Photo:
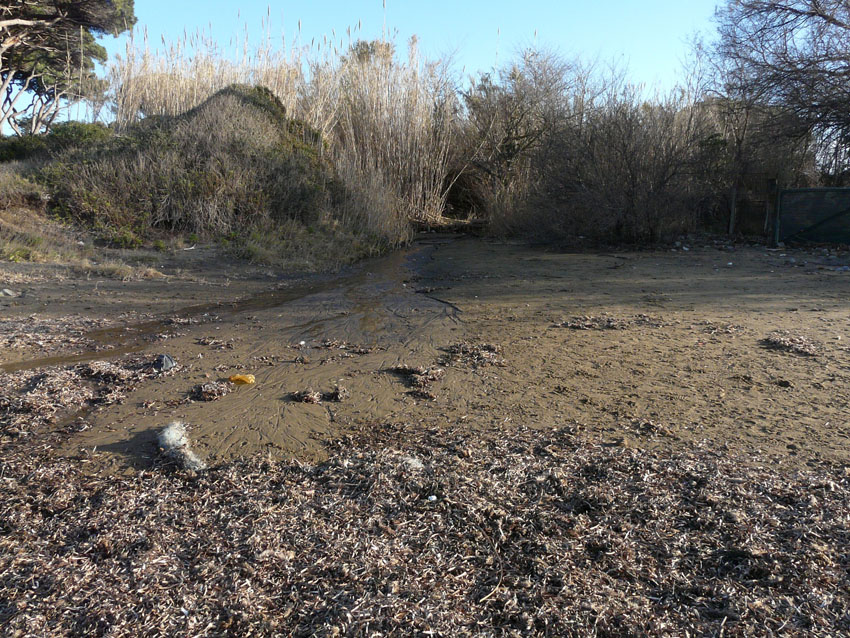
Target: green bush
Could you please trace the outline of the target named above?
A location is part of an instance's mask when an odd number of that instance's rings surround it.
[[[50,132],[44,135],[9,136],[0,139],[0,162],[19,160],[43,160],[63,151],[74,148],[86,147],[103,142],[113,135],[112,130],[100,123],[64,122],[53,126]]]
[[[83,145],[68,145],[41,168],[38,179],[51,191],[51,212],[93,228],[102,239],[119,246],[133,247],[166,231],[188,234],[193,242],[200,238],[227,237],[249,238],[252,230],[278,237],[275,228],[287,227],[287,236],[303,235],[293,227],[334,229],[343,236],[360,238],[348,243],[357,257],[372,253],[376,246],[396,245],[407,237],[408,225],[377,227],[371,214],[376,198],[369,185],[342,180],[329,159],[321,134],[303,122],[288,118],[284,106],[265,88],[231,85],[183,115],[149,117],[120,134],[92,137]],[[273,253],[276,246],[267,242],[229,240],[254,259]],[[347,257],[334,256],[330,261],[341,263],[351,260]],[[291,250],[297,243],[288,242],[279,250]],[[262,243],[262,251],[244,249]]]
[[[334,199],[341,194],[329,165],[322,161],[317,133],[302,124],[294,127],[286,118],[284,107],[266,89],[230,86],[186,114],[176,117],[148,118],[121,136],[93,139],[84,146],[70,147],[42,170],[41,177],[53,192],[56,212],[96,226],[127,229],[141,235],[151,228],[192,232],[200,235],[221,234],[263,219],[298,219],[306,224],[334,205]]]

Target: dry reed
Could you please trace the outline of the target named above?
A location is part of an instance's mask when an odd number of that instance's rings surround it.
[[[212,469],[203,474],[144,471],[130,478],[91,476],[71,461],[42,458],[35,449],[5,449],[0,466],[0,627],[5,635],[390,636],[837,636],[850,630],[847,545],[850,483],[838,467],[791,474],[759,468],[728,453],[699,448],[673,455],[593,445],[569,430],[478,433],[370,425],[369,446],[341,440],[333,459],[319,466],[250,460]]]
[[[407,60],[399,60],[392,41],[351,42],[348,48],[326,42],[308,49],[283,46],[276,49],[268,39],[252,50],[245,40],[236,59],[227,56],[209,37],[197,33],[153,51],[144,32],[130,39],[125,55],[117,58],[111,68],[110,79],[115,97],[117,126],[125,127],[146,116],[178,115],[198,106],[216,92],[235,83],[265,86],[283,103],[287,113],[319,131],[327,144],[327,151],[347,187],[371,197],[366,208],[377,211],[368,222],[377,226],[412,221],[428,222],[438,220],[444,210],[449,157],[454,129],[456,100],[447,63],[422,60],[414,39],[409,43]],[[398,236],[398,228],[380,233],[386,236]]]

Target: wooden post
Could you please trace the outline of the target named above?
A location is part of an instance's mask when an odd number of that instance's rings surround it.
[[[766,203],[765,230],[767,237],[769,247],[773,248],[777,247],[779,234],[779,195],[776,178],[768,178],[767,182],[766,197]]]
[[[736,180],[731,189],[730,198],[730,213],[728,231],[728,235],[733,235],[735,231],[737,223],[737,203],[738,185]]]

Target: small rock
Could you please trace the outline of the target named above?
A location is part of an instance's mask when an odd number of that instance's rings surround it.
[[[424,464],[418,459],[414,457],[410,456],[406,456],[402,458],[402,464],[408,469],[412,471],[423,471],[425,468]]]
[[[17,293],[7,288],[8,289],[2,289],[2,291],[0,291],[0,296],[6,296],[12,298],[16,298],[20,296],[20,293]]]

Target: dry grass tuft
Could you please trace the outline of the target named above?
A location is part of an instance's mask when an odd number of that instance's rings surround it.
[[[373,446],[341,441],[332,460],[318,466],[246,460],[198,474],[147,471],[131,478],[87,476],[67,462],[7,451],[0,472],[0,623],[6,635],[189,635],[320,636],[379,635],[623,636],[627,635],[836,636],[850,631],[850,559],[850,478],[828,468],[790,475],[753,466],[722,452],[699,449],[671,456],[637,450],[599,447],[579,440],[569,429],[504,434],[417,433],[403,427],[375,427]]]

